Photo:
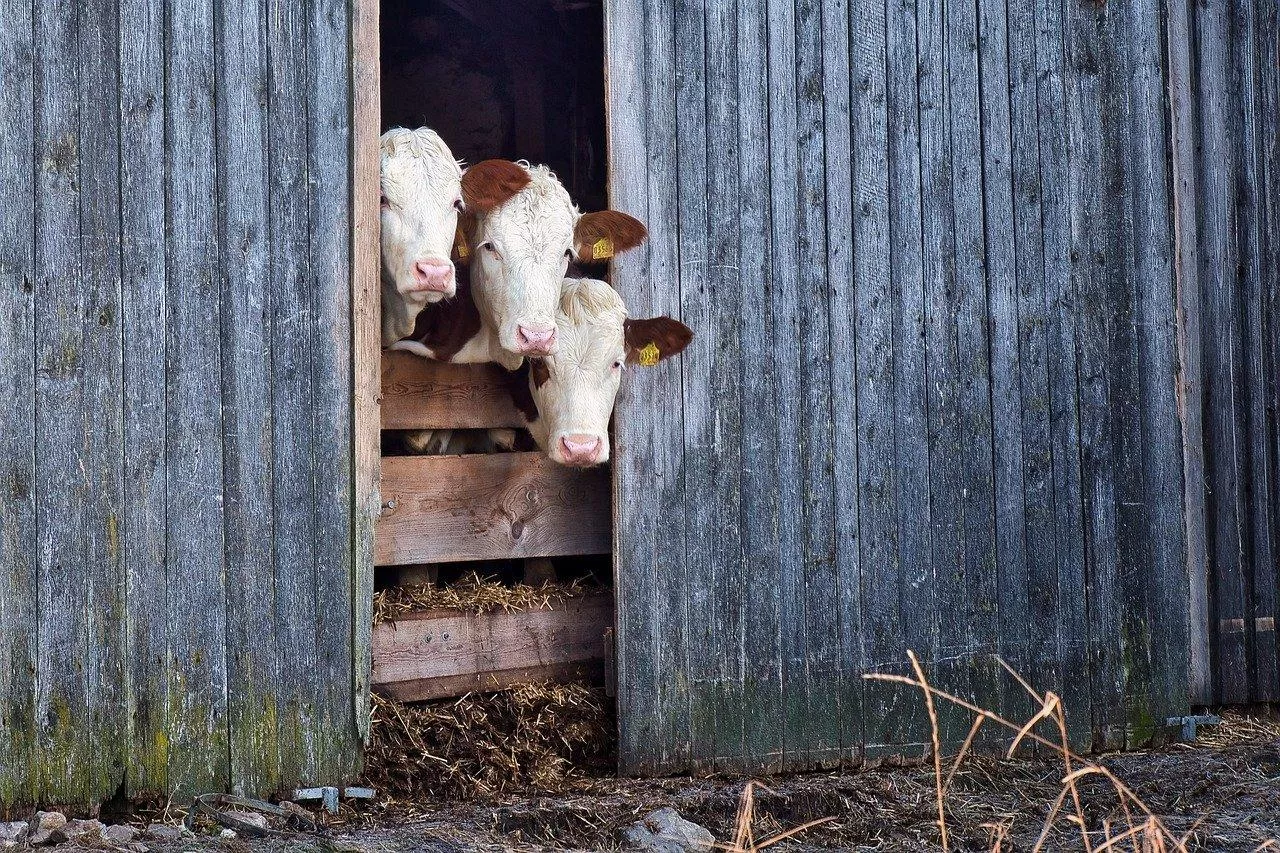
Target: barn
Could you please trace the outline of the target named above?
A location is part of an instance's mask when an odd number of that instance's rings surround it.
[[[389,509],[379,442],[384,391],[378,332],[378,136],[388,118],[462,127],[471,115],[431,116],[441,79],[384,53],[411,19],[440,39],[458,19],[512,39],[505,112],[472,123],[507,157],[543,150],[587,204],[610,204],[647,222],[649,243],[615,261],[609,274],[635,314],[678,316],[698,334],[682,357],[632,375],[615,417],[614,464],[597,475],[589,534],[555,554],[612,554],[620,772],[789,771],[919,752],[928,733],[914,697],[861,679],[869,671],[900,671],[911,648],[938,682],[1012,715],[1026,709],[994,655],[1062,696],[1077,744],[1095,749],[1143,745],[1194,706],[1280,702],[1276,639],[1280,252],[1280,22],[1266,0],[974,0],[724,0],[316,0],[87,0],[70,13],[37,0],[0,0],[0,288],[0,413],[0,805],[226,791],[257,793],[355,779],[368,726],[375,564],[442,557],[434,527],[420,529],[414,555],[387,558],[378,530]],[[392,103],[381,73],[429,100]],[[440,492],[462,469],[415,475]],[[529,47],[554,30],[555,51]]]

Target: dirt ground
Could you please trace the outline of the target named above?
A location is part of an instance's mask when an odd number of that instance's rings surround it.
[[[619,850],[619,830],[655,808],[669,806],[711,830],[721,843],[732,839],[744,780],[721,778],[661,780],[588,779],[578,782],[573,791],[552,796],[509,796],[488,801],[385,804],[345,813],[323,836],[301,835],[286,839],[221,841],[193,839],[169,846],[150,844],[152,851],[360,851],[364,853],[470,853],[474,851]],[[1188,850],[1253,851],[1280,835],[1280,724],[1235,718],[1220,729],[1203,729],[1196,746],[1176,744],[1146,752],[1109,755],[1099,761],[1127,784],[1177,836],[1186,835]],[[821,817],[833,819],[771,849],[795,851],[843,850],[916,851],[940,849],[932,767],[902,767],[762,780],[769,790],[758,790],[752,820],[757,844],[778,832]],[[971,758],[953,780],[946,798],[951,850],[992,850],[997,827],[1005,827],[1002,851],[1032,850],[1062,783],[1061,762]],[[1095,775],[1082,781],[1080,789],[1095,849],[1103,844],[1108,823],[1114,835],[1126,823],[1110,783]],[[1067,808],[1047,840],[1044,850],[1083,850],[1079,830],[1066,819]]]

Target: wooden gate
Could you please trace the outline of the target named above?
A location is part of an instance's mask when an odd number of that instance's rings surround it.
[[[1175,291],[1163,11],[1157,0],[1099,3],[980,0],[976,3],[817,0],[753,3],[611,0],[606,4],[612,204],[648,222],[649,246],[618,260],[616,282],[635,314],[672,313],[699,333],[683,357],[635,376],[616,422],[619,713],[625,771],[796,768],[909,750],[928,736],[916,698],[862,682],[863,672],[902,671],[907,648],[921,654],[939,684],[1013,716],[1026,711],[1022,692],[991,660],[998,653],[1039,686],[1062,694],[1077,744],[1100,747],[1144,744],[1167,717],[1186,712],[1188,640],[1181,437],[1175,399]],[[963,738],[968,721],[947,718],[947,738]]]

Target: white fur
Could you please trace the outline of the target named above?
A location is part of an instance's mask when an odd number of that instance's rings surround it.
[[[573,246],[574,228],[581,215],[554,173],[544,166],[533,166],[521,161],[530,174],[531,182],[512,198],[488,213],[479,216],[473,241],[472,280],[473,292],[484,323],[493,329],[501,347],[513,353],[518,352],[517,328],[550,329],[556,325],[556,309],[564,276]]]
[[[592,279],[564,279],[556,317],[559,346],[556,352],[544,359],[551,375],[541,388],[536,387],[531,375],[529,386],[539,411],[539,418],[528,428],[539,447],[555,461],[565,463],[559,439],[567,435],[590,435],[601,439],[601,454],[596,462],[607,462],[610,452],[608,428],[625,363],[624,324],[628,314],[621,298],[606,282]]]
[[[411,333],[418,314],[426,304],[437,301],[453,294],[411,292],[415,283],[413,267],[419,260],[434,259],[449,263],[458,221],[458,211],[455,206],[460,198],[462,169],[438,134],[427,128],[412,130],[398,128],[387,131],[381,138],[381,175],[382,193],[389,203],[381,211],[382,301],[383,305],[382,339],[385,347]]]

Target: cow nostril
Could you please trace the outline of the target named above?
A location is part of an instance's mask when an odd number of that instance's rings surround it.
[[[562,452],[568,461],[587,463],[596,461],[602,443],[600,437],[586,434],[571,434],[561,437],[560,441]]]

